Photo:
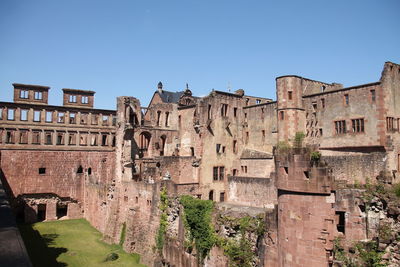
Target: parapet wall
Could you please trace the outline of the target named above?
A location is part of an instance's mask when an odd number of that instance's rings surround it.
[[[228,176],[228,195],[227,202],[235,203],[239,205],[244,205],[254,207],[266,207],[273,208],[276,203],[277,205],[277,193],[276,188],[274,184],[273,179],[269,178],[258,178],[246,177]]]

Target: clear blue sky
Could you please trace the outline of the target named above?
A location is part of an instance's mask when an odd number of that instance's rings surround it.
[[[400,63],[400,0],[344,0],[288,1],[246,0],[148,1],[50,0],[0,0],[0,101],[12,101],[12,86],[13,82],[47,85],[51,87],[49,100],[51,104],[62,105],[61,88],[87,89],[96,91],[95,108],[114,109],[117,96],[123,95],[136,96],[146,107],[159,81],[163,81],[165,90],[176,91],[184,89],[186,81],[195,95],[205,95],[214,88],[220,90],[244,88],[247,95],[256,95],[275,99],[275,76],[293,74],[327,82],[338,82],[348,86],[378,81],[385,60]]]

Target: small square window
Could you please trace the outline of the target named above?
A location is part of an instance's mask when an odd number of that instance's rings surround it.
[[[38,174],[45,174],[46,172],[46,168],[39,168],[38,172],[40,173]]]
[[[69,95],[69,103],[76,103],[77,102],[77,98],[76,95]]]
[[[43,95],[42,92],[36,91],[34,93],[34,99],[37,100],[42,100],[43,99]]]
[[[23,99],[28,99],[29,95],[29,91],[27,90],[20,90],[20,98]]]

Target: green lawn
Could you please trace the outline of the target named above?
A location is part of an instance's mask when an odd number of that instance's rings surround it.
[[[134,254],[129,254],[123,251],[121,247],[117,245],[110,245],[101,241],[102,235],[84,219],[68,220],[48,222],[44,222],[33,224],[23,224],[19,225],[20,230],[30,257],[32,262],[35,267],[55,266],[74,266],[78,267],[89,266],[120,266],[143,267],[145,266],[138,263],[140,255]],[[109,253],[117,253],[119,257],[116,261],[104,261]]]

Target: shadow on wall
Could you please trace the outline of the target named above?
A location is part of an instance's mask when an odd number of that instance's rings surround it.
[[[66,248],[58,247],[49,247],[49,245],[53,245],[54,241],[58,236],[57,234],[46,234],[42,236],[37,230],[33,229],[33,225],[29,224],[19,224],[18,226],[33,266],[49,266],[60,267],[67,266],[67,263],[57,262],[57,258],[60,254],[65,253],[68,251]]]

